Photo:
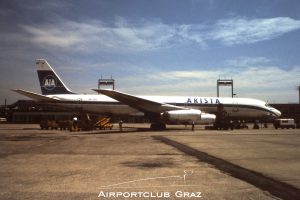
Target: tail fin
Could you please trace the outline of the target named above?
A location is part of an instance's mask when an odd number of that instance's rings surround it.
[[[37,71],[39,79],[41,90],[43,95],[62,94],[75,94],[70,90],[69,90],[59,77],[45,59],[37,59],[36,62]]]

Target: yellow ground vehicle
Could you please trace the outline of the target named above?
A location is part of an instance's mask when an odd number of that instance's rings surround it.
[[[114,124],[110,123],[110,118],[106,117],[103,118],[102,118],[97,122],[95,124],[95,128],[104,129],[112,129],[113,125]]]
[[[83,115],[77,120],[41,120],[40,125],[41,129],[45,129],[58,130],[56,129],[64,130],[68,129],[70,131],[88,131],[96,129],[112,129],[113,125],[110,121],[110,118],[106,117],[99,118],[98,120],[91,120],[89,116],[87,115]]]

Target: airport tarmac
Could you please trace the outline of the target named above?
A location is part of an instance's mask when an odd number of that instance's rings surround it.
[[[117,127],[111,131],[72,132],[53,130],[40,130],[38,125],[30,125],[0,124],[0,199],[118,199],[148,199],[300,199],[300,129],[276,130],[271,127],[266,129],[252,130],[215,131],[198,128],[193,132],[183,126],[172,126],[168,131],[154,132],[144,127],[149,125],[134,124],[130,125],[124,123],[124,131],[120,133]]]

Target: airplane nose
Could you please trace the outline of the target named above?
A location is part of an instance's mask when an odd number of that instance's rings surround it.
[[[278,110],[274,108],[271,109],[273,110],[271,110],[276,117],[280,117],[281,116],[281,112]]]
[[[276,110],[276,114],[278,118],[279,117],[281,116],[281,112],[278,110]]]

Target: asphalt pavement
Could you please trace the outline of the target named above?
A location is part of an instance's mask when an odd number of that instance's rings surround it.
[[[295,199],[299,199],[300,177],[300,130],[276,130],[272,128],[255,130],[212,131],[201,128],[191,131],[189,127],[180,126],[170,127],[167,131],[157,132],[149,131],[148,125],[138,124],[124,124],[123,133],[116,128],[110,131],[73,132],[53,130],[40,130],[38,125],[32,125],[0,124],[0,199]]]

